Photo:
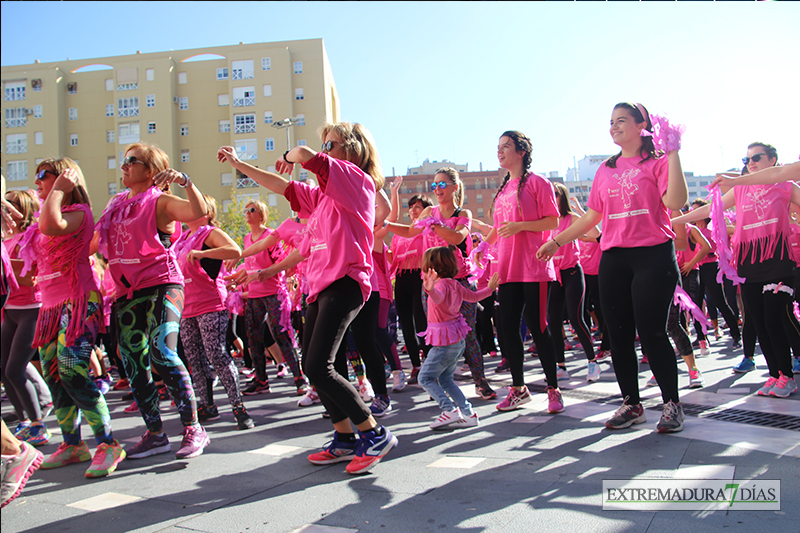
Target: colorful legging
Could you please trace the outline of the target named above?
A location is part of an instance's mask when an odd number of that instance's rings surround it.
[[[279,347],[286,363],[292,372],[296,382],[303,379],[303,374],[289,332],[284,331],[280,323],[281,312],[280,307],[280,298],[276,295],[270,295],[262,297],[247,299],[245,311],[247,323],[247,332],[251,356],[253,360],[257,381],[267,382],[265,346],[262,335],[261,324],[266,320],[269,330]]]
[[[131,299],[117,299],[117,331],[120,354],[130,381],[131,389],[147,428],[152,432],[160,432],[162,425],[160,414],[158,390],[152,378],[151,367],[162,379],[174,400],[183,426],[198,425],[195,394],[189,374],[177,353],[178,333],[184,301],[183,286],[166,284],[135,291]]]
[[[209,369],[209,362],[213,365],[225,389],[231,404],[235,406],[242,403],[239,388],[238,372],[232,358],[225,348],[225,339],[229,317],[226,310],[207,313],[193,317],[181,319],[180,336],[184,349],[185,354],[191,366],[192,381],[198,398],[201,404],[209,406],[214,404],[212,386],[213,376]]]
[[[60,320],[60,328],[56,338],[39,349],[44,377],[52,394],[55,414],[61,430],[64,442],[68,445],[78,445],[81,441],[81,413],[85,416],[98,443],[113,443],[110,414],[104,397],[92,379],[89,378],[89,363],[102,318],[102,304],[99,293],[93,292],[87,305],[87,314],[83,333],[70,347],[63,344],[72,311],[70,303],[63,304]]]

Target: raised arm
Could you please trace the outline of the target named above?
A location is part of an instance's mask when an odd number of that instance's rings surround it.
[[[68,235],[75,232],[80,226],[83,221],[85,214],[79,211],[64,213],[61,210],[64,197],[72,191],[77,182],[77,172],[73,169],[66,169],[57,177],[51,190],[40,209],[39,230],[42,234],[50,236]]]
[[[177,183],[184,188],[187,196],[186,200],[170,194],[165,194],[158,198],[157,209],[158,227],[164,231],[172,221],[183,222],[191,222],[207,214],[207,207],[202,195],[187,175],[174,169],[167,169],[154,176],[154,185],[159,187],[166,183]]]
[[[800,161],[783,166],[779,166],[771,167],[752,173],[737,177],[737,174],[727,173],[723,173],[717,174],[715,179],[711,184],[730,187],[737,185],[750,185],[771,184],[789,181],[795,181],[800,180]]]
[[[217,155],[218,161],[230,163],[233,168],[244,174],[271,191],[283,195],[290,182],[277,174],[260,169],[240,160],[236,154],[235,148],[231,146],[224,146],[219,148]],[[315,156],[316,152],[306,146],[299,146],[290,150],[276,162],[276,170],[281,173],[291,173],[295,163],[304,163]]]
[[[677,210],[681,209],[686,203],[688,199],[688,188],[682,168],[678,150],[672,150],[667,154],[668,162],[668,184],[667,189],[662,198],[663,203],[668,209]]]

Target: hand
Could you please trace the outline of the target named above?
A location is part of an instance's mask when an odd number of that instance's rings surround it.
[[[53,185],[53,189],[62,191],[65,195],[71,192],[77,184],[78,178],[77,172],[71,168],[67,168],[57,177]]]
[[[222,279],[231,282],[232,289],[236,289],[237,286],[244,285],[246,284],[247,276],[247,271],[243,269],[232,273]]]
[[[281,156],[276,162],[275,166],[276,170],[279,174],[290,174],[293,172],[294,164],[288,162]]]
[[[689,262],[685,262],[680,268],[680,270],[683,276],[688,276],[689,274],[693,269],[694,265]]]
[[[277,275],[279,271],[273,265],[265,269],[259,270],[255,272],[257,281],[264,281]]]
[[[223,146],[218,149],[217,158],[219,162],[229,162],[232,166],[237,164],[242,162],[241,161],[236,154],[235,148],[231,146]]]
[[[494,273],[492,277],[489,281],[487,286],[493,290],[496,290],[499,284],[499,275],[498,273]]]
[[[16,223],[15,219],[20,220],[24,217],[11,203],[4,198],[0,197],[0,202],[2,205],[2,228],[3,236],[12,231],[16,227]]]
[[[551,240],[542,245],[538,250],[536,254],[537,259],[541,261],[547,261],[551,259],[555,254],[559,247],[552,239]]]
[[[522,231],[522,225],[520,222],[516,222],[506,221],[500,227],[497,231],[498,237],[509,237],[515,235],[521,231]]]
[[[398,176],[391,182],[390,187],[390,193],[395,194],[399,193],[400,188],[403,182],[403,178],[402,176]]]
[[[228,272],[232,272],[235,271],[237,265],[239,261],[240,260],[234,259],[230,259],[228,260],[224,260],[223,263],[225,267],[225,268]]]
[[[198,260],[202,258],[201,254],[204,252],[200,250],[190,250],[188,254],[187,255],[186,260],[191,264],[193,264],[195,260]]]
[[[735,174],[729,173],[718,173],[715,178],[711,185],[712,189],[714,186],[727,187],[733,187],[736,183]]]
[[[153,178],[153,182],[156,187],[161,188],[165,185],[176,182],[182,185],[186,185],[186,179],[182,173],[174,169],[170,168],[160,172]]]
[[[585,212],[577,198],[573,197],[570,197],[570,204],[577,213],[582,216]]]
[[[436,283],[439,279],[438,273],[434,269],[430,268],[430,269],[423,273],[423,285],[424,289],[428,292],[432,291]]]

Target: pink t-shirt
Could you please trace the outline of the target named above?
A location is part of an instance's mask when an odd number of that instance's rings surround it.
[[[558,217],[559,213],[552,184],[545,177],[529,172],[528,178],[518,195],[519,178],[509,180],[501,192],[497,195],[493,213],[494,227],[498,230],[503,222],[535,221],[548,216]],[[551,236],[551,231],[538,232],[522,231],[512,236],[504,238],[498,237],[497,243],[498,253],[498,270],[500,283],[553,281],[556,279],[555,268],[552,260],[544,262],[536,259],[536,252]]]
[[[202,250],[206,239],[215,228],[211,226],[201,226],[194,234],[184,233],[174,245],[175,251],[180,268],[184,275],[184,307],[181,318],[190,318],[207,313],[226,310],[227,289],[223,278],[225,274],[224,263],[215,279],[211,278],[203,267],[199,258],[192,263],[188,262],[187,257],[191,250]]]
[[[420,234],[412,238],[408,238],[397,235],[393,235],[391,244],[392,254],[392,263],[390,271],[390,275],[394,277],[399,272],[406,270],[417,270],[421,268],[421,261],[425,250],[424,245],[424,236]]]
[[[373,264],[377,278],[377,286],[380,293],[380,298],[382,299],[391,301],[393,293],[391,279],[388,274],[388,264],[386,256],[386,249],[384,246],[384,251],[380,252],[374,251],[372,252]]]
[[[601,247],[603,251],[616,247],[629,248],[655,246],[674,239],[675,235],[671,227],[669,211],[661,200],[667,189],[669,165],[666,157],[639,162],[641,158],[637,156],[632,158],[617,158],[617,168],[608,168],[604,162],[597,171],[588,202],[588,207],[602,214],[602,225],[603,237],[601,241]]]
[[[580,263],[583,269],[585,275],[598,275],[602,251],[598,242],[589,242],[581,241],[580,248]]]
[[[458,247],[460,253],[456,253],[456,259],[459,266],[459,270],[455,277],[457,280],[469,276],[469,267],[467,259],[472,249],[472,245],[471,238],[467,237]],[[432,217],[442,222],[444,226],[454,230],[457,226],[464,225],[468,231],[471,231],[471,219],[465,216],[452,216],[445,219],[438,206],[432,208],[431,213]],[[432,231],[423,233],[423,252],[432,247],[446,247],[450,245],[449,243]],[[463,212],[463,208],[459,213]]]
[[[291,182],[284,193],[294,211],[299,211],[303,208],[313,212],[308,221],[307,231],[298,247],[300,254],[307,258],[306,274],[309,288],[308,303],[314,302],[319,293],[335,281],[347,275],[359,283],[364,301],[368,300],[371,289],[370,280],[373,268],[370,260],[374,241],[373,228],[375,217],[375,184],[373,178],[350,162],[333,158],[319,152],[315,157],[303,164],[304,168],[318,176],[319,187],[312,187],[300,182]]]
[[[580,251],[579,241],[576,239],[571,242],[560,247],[553,258],[554,266],[557,271],[564,270],[575,267],[579,263]],[[571,214],[560,219],[558,228],[555,233],[555,235],[569,228],[572,220]]]
[[[477,302],[489,296],[493,291],[488,287],[474,292],[461,285],[458,281],[448,278],[442,278],[436,282],[432,291],[429,292],[427,317],[428,329],[419,336],[425,335],[426,341],[429,345],[442,346],[453,344],[464,338],[471,329],[467,324],[460,310],[463,301],[472,302]]]
[[[267,268],[279,261],[282,254],[282,249],[279,242],[278,243],[256,255],[245,258],[244,267],[248,273],[252,273],[258,270]],[[284,272],[280,272],[279,274],[263,281],[253,281],[247,285],[248,298],[256,298],[274,295],[278,293],[281,286],[285,281],[285,276]],[[247,234],[244,238],[244,245],[245,249],[249,247],[256,242],[260,241],[277,232],[267,227],[257,240],[253,241],[252,232]]]

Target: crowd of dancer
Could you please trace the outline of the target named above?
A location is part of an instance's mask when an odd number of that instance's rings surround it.
[[[369,131],[359,124],[325,124],[321,129],[322,151],[299,145],[280,156],[274,174],[241,161],[233,147],[220,147],[216,157],[272,192],[285,196],[297,216],[269,229],[266,204],[249,200],[243,212],[250,231],[239,244],[218,226],[215,199],[201,193],[188,175],[172,169],[164,151],[142,142],[128,146],[121,166],[125,190],[112,198],[95,224],[81,168],[68,157],[47,159],[36,165],[36,191],[12,191],[4,198],[2,380],[19,421],[13,432],[3,422],[3,506],[16,497],[33,471],[89,461],[86,477],[106,477],[123,461],[169,452],[172,445],[162,427],[159,401],[171,398],[184,428],[177,459],[199,456],[211,441],[201,423],[221,418],[212,393],[217,379],[224,388],[239,430],[254,428],[243,397],[269,393],[268,360],[275,363],[278,378],[292,373],[300,407],[321,403],[334,428],[332,440],[307,459],[318,466],[343,461],[352,475],[370,471],[399,441],[378,420],[392,409],[392,394],[418,383],[438,404],[442,413],[429,425],[433,429],[478,426],[478,413],[452,377],[463,360],[470,372],[478,401],[498,398],[485,376],[484,356],[503,355],[496,372],[510,371],[511,384],[496,410],[511,411],[532,400],[523,368],[527,330],[544,374],[548,413],[567,410],[558,383],[570,379],[565,357],[571,329],[586,355],[588,383],[600,380],[602,363],[611,364],[624,402],[604,426],[617,430],[646,421],[640,395],[637,335],[664,404],[657,432],[672,433],[683,429],[676,351],[687,365],[690,389],[704,386],[690,334],[693,326],[700,355],[707,355],[710,335],[722,340],[717,311],[725,318],[732,349],[745,349],[733,372],[753,371],[756,339],[764,355],[770,377],[756,394],[784,398],[798,390],[792,373],[800,370],[800,328],[795,313],[800,237],[796,214],[800,208],[799,163],[779,167],[776,149],[762,142],[749,145],[742,177],[718,176],[709,199],[689,200],[679,155],[681,129],[635,103],[619,103],[612,111],[610,134],[621,150],[598,168],[586,211],[560,186],[531,171],[533,146],[519,130],[501,134],[496,152],[504,178],[492,201],[492,226],[476,220],[463,206],[464,186],[455,168],[441,168],[435,175],[430,195],[416,194],[407,202],[410,224],[400,223],[400,177],[393,181],[386,196],[377,148]],[[128,388],[145,430],[139,442],[125,450],[115,438],[105,396],[110,380],[104,354],[121,375],[115,389]],[[411,369],[407,377],[387,320],[394,301]],[[44,420],[53,410],[64,440],[46,460],[36,448],[52,439]],[[315,175],[316,184],[286,180],[296,164]],[[82,417],[88,422],[97,444],[93,454],[81,435]],[[171,183],[184,189],[186,200],[170,193]]]

